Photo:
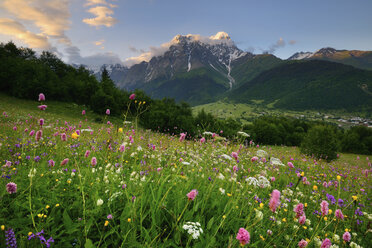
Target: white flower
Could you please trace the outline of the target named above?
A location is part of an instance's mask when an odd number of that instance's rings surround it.
[[[227,160],[232,160],[232,157],[228,155],[224,154],[222,154],[221,157]]]
[[[243,137],[250,137],[250,135],[244,132],[240,131],[238,131],[237,134]]]
[[[220,194],[225,194],[225,189],[221,188],[219,188],[219,191],[222,193]]]
[[[138,146],[137,149],[137,151],[142,151],[143,150],[141,146]]]
[[[32,169],[31,169],[28,175],[28,177],[32,178],[33,177],[36,175],[36,169],[34,168]]]
[[[256,220],[261,221],[263,218],[263,213],[261,211],[257,210],[255,210],[256,214],[256,217],[255,215]]]
[[[219,179],[224,180],[225,178],[222,173],[219,173],[217,177]]]
[[[102,199],[98,199],[97,202],[97,206],[101,206],[103,204],[103,200]]]
[[[203,132],[203,135],[207,136],[205,135],[213,136],[213,133],[208,131],[204,131],[206,132]]]
[[[185,161],[183,161],[182,164],[185,165],[190,165],[190,163]]]
[[[264,176],[259,176],[258,181],[258,186],[262,188],[271,187],[270,183],[267,178],[263,177]]]
[[[271,157],[270,162],[272,165],[277,165],[284,166],[284,165],[281,161],[281,160],[277,158]]]
[[[253,177],[248,177],[250,178],[246,178],[246,183],[247,181],[248,185],[253,185],[255,187],[259,186],[258,185],[258,180],[257,179]]]
[[[265,157],[268,157],[268,153],[266,151],[262,150],[258,150],[256,153],[256,156],[261,158]]]

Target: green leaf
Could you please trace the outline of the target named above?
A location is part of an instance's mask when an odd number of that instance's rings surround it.
[[[207,230],[210,230],[211,226],[212,226],[214,221],[214,217],[212,217],[209,221],[207,225]]]
[[[93,243],[90,239],[87,239],[85,244],[84,248],[95,248],[95,247]]]

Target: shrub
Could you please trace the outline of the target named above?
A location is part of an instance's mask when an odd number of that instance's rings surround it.
[[[316,125],[309,130],[303,141],[301,145],[301,152],[306,154],[315,156],[317,158],[322,158],[328,161],[332,160],[337,158],[337,152],[339,149],[339,145],[336,132],[334,128],[330,126]]]

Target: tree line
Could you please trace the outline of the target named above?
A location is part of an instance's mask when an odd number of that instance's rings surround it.
[[[57,101],[73,102],[90,107],[95,113],[104,114],[106,109],[111,109],[111,115],[118,116],[128,113],[131,119],[136,118],[143,128],[165,133],[176,134],[186,132],[189,138],[201,137],[204,131],[209,131],[232,140],[237,138],[237,131],[243,131],[250,134],[250,139],[259,144],[297,146],[301,146],[304,153],[314,153],[317,149],[324,153],[328,149],[329,143],[332,143],[332,151],[338,151],[365,154],[372,154],[372,129],[361,126],[353,127],[348,130],[341,129],[336,126],[322,122],[306,121],[293,118],[264,116],[256,119],[250,125],[241,125],[238,121],[231,118],[227,119],[219,119],[201,109],[194,117],[190,105],[184,102],[178,103],[173,99],[165,98],[161,100],[153,99],[141,91],[135,91],[137,101],[143,105],[131,104],[129,97],[132,93],[118,88],[110,78],[108,72],[104,68],[100,81],[83,67],[76,68],[65,63],[54,54],[46,51],[42,52],[39,56],[30,48],[17,47],[13,42],[0,43],[0,91],[12,96],[27,99],[34,99],[40,92]],[[334,156],[334,153],[325,155],[329,158]],[[323,145],[318,143],[326,137]]]

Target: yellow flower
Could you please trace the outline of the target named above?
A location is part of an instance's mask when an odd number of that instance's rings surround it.
[[[104,226],[108,226],[109,222],[110,221],[106,220]]]
[[[119,128],[118,131],[120,133],[124,132],[123,131],[123,128]]]
[[[303,226],[303,230],[304,228],[306,231],[307,227],[308,226]]]
[[[222,218],[225,219],[226,217],[226,215],[223,215]]]
[[[289,210],[285,209],[283,210],[286,212]]]
[[[285,222],[287,221],[286,218],[283,218],[282,221]]]
[[[71,180],[67,180],[67,183],[70,184],[71,182]]]
[[[358,200],[358,197],[356,196],[352,196],[353,200],[356,201]]]
[[[1,230],[4,231],[5,230],[5,226],[3,225],[1,225]]]
[[[264,204],[262,203],[260,203],[260,208],[263,208],[264,206]]]
[[[303,205],[306,207],[309,205],[306,203]]]
[[[231,193],[227,193],[227,196],[231,197],[233,195]]]
[[[324,217],[324,220],[327,221],[327,217]]]
[[[337,178],[338,182],[339,181],[341,180],[341,176],[338,175]]]
[[[304,172],[301,172],[301,176],[303,177],[305,175]]]
[[[46,218],[48,216],[44,214],[43,217]]]
[[[346,228],[345,231],[345,232],[349,232],[352,231]]]
[[[332,214],[332,210],[330,208],[328,212],[330,213],[328,214]]]
[[[128,218],[128,222],[131,222],[131,218]]]
[[[143,104],[147,103],[145,102],[147,101],[143,101]]]
[[[50,208],[50,206],[48,205],[46,205],[46,209]]]
[[[310,242],[310,239],[306,238],[306,241],[309,242]]]
[[[314,192],[315,191],[319,189],[318,188],[315,184],[313,187]]]
[[[264,242],[265,238],[261,235],[260,236],[260,237]]]
[[[236,209],[240,208],[238,207],[240,206],[236,206]]]
[[[43,214],[37,214],[38,217],[41,218],[43,217]]]
[[[60,181],[58,180],[60,179],[56,179],[56,182]]]
[[[76,139],[80,136],[75,132],[71,134],[71,138]]]
[[[61,205],[57,203],[55,206],[58,207]]]
[[[34,233],[30,232],[29,231],[28,236],[30,236]]]

